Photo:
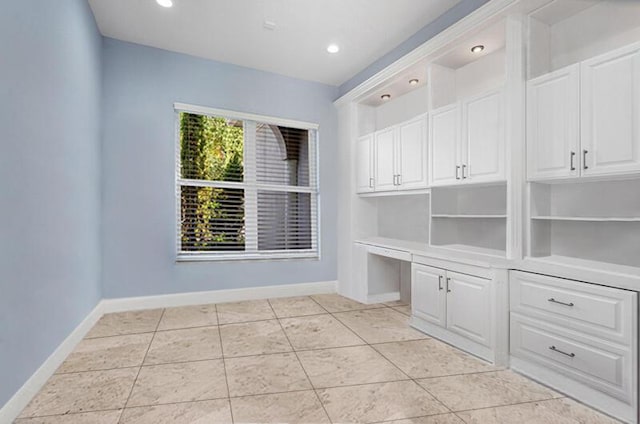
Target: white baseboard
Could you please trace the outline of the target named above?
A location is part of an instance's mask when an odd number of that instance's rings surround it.
[[[146,309],[248,300],[309,295],[316,294],[335,293],[337,288],[337,281],[316,282],[224,290],[173,294],[115,299],[103,299],[57,348],[28,380],[0,410],[0,423],[12,423],[77,345],[100,318],[103,314],[107,313]]]
[[[383,293],[372,295],[368,295],[366,303],[371,304],[389,302],[396,301],[400,300],[401,296],[399,291],[395,292]]]
[[[202,304],[230,302],[249,300],[284,297],[301,296],[316,294],[335,293],[337,289],[337,281],[328,281],[326,282],[317,282],[269,286],[196,292],[126,298],[106,299],[102,300],[103,308],[103,313],[108,313],[147,309],[194,305]]]
[[[0,423],[9,423],[13,422],[54,373],[76,346],[84,337],[100,318],[103,314],[102,303],[100,301],[88,315],[55,350],[36,371],[0,410]]]

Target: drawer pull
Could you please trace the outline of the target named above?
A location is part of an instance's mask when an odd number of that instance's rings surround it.
[[[444,276],[440,275],[438,277],[438,284],[440,292],[442,289],[443,291],[442,281],[443,277]]]
[[[447,293],[450,293],[451,292],[450,285],[451,278],[449,277],[446,278],[447,288]]]
[[[563,351],[558,349],[554,346],[550,346],[549,349],[553,351],[564,355],[572,358],[576,356],[574,353],[567,353]]]
[[[548,301],[553,303],[560,304],[565,306],[572,307],[574,306],[574,304],[573,302],[567,303],[560,301],[556,300],[553,298],[549,298]]]

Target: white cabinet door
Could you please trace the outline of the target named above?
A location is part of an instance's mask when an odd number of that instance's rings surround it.
[[[430,135],[429,140],[429,167],[431,178],[431,185],[445,185],[459,182],[460,178],[459,149],[459,106],[457,103],[436,110],[430,113],[429,126]]]
[[[448,329],[485,346],[491,346],[491,281],[486,279],[448,271],[446,280],[447,286],[447,325]]]
[[[427,175],[426,170],[427,164],[426,151],[427,147],[426,142],[426,119],[423,117],[398,126],[397,159],[396,163],[398,178],[399,189],[406,189],[427,188]]]
[[[375,179],[373,172],[373,134],[359,138],[356,142],[356,150],[355,154],[356,166],[356,189],[357,193],[373,192],[374,188]]]
[[[461,177],[467,182],[480,182],[501,181],[505,179],[505,156],[503,94],[502,90],[494,90],[464,101],[462,105],[463,123],[462,148],[462,168]]]
[[[576,64],[542,76],[527,82],[527,173],[529,180],[539,180],[579,176],[580,160],[579,148],[580,114],[580,65]]]
[[[376,132],[375,137],[374,158],[375,190],[381,191],[396,190],[395,154],[394,136],[395,130],[392,128]]]
[[[412,314],[421,319],[434,324],[444,327],[446,324],[446,291],[444,285],[445,271],[440,269],[430,267],[413,263],[412,268],[411,291]]]
[[[583,62],[581,69],[582,109],[581,120],[582,142],[582,175],[601,175],[640,172],[640,45],[635,45],[606,54]]]

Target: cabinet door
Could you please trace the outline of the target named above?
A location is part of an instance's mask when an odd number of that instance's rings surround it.
[[[582,175],[601,175],[640,172],[640,45],[633,47],[622,49],[583,62],[581,70],[582,108],[581,122],[582,140]]]
[[[396,160],[399,188],[404,189],[427,188],[427,175],[426,170],[427,164],[426,151],[427,147],[426,142],[426,119],[422,117],[421,118],[399,125],[398,132],[397,155],[397,162]]]
[[[490,280],[448,271],[446,280],[447,286],[447,328],[452,331],[483,345],[491,346],[491,284]]]
[[[396,175],[395,168],[395,162],[394,129],[381,130],[375,134],[374,162],[375,184],[375,191],[382,191],[395,190],[396,188],[394,175]]]
[[[542,76],[527,82],[527,172],[529,180],[539,180],[579,176],[579,164],[580,160],[579,143],[580,116],[579,112],[580,104],[580,96],[579,63]]]
[[[430,113],[429,128],[430,133],[429,142],[429,167],[431,178],[431,185],[444,185],[457,183],[460,179],[459,148],[459,108],[458,104],[454,104],[436,110]]]
[[[446,324],[446,293],[444,285],[445,271],[440,269],[430,267],[413,263],[412,266],[411,291],[412,314],[421,319],[434,324],[444,327]]]
[[[356,189],[358,193],[370,192],[374,190],[374,183],[375,183],[373,171],[373,135],[368,135],[358,139],[356,142],[356,150],[355,154],[356,166]]]
[[[463,123],[462,152],[463,180],[471,182],[478,182],[501,181],[505,179],[504,115],[503,104],[503,90],[495,90],[464,101],[462,105]]]

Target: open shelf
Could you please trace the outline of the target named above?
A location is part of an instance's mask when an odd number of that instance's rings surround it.
[[[548,255],[550,256],[538,257],[527,257],[526,259],[537,263],[582,269],[621,275],[636,277],[640,276],[640,267],[628,266],[599,261],[583,259],[569,256],[555,255]]]
[[[435,247],[457,251],[461,252],[472,253],[495,257],[504,258],[506,254],[505,250],[494,249],[476,246],[472,245],[458,244],[445,244],[435,246]]]
[[[529,79],[545,74],[596,56],[634,42],[640,39],[640,3],[633,1],[564,0],[553,0],[529,15],[529,23],[531,43],[529,51],[528,74]]]
[[[528,256],[556,262],[577,264],[576,266],[592,266],[600,270],[609,268],[630,271],[640,268],[640,180],[636,179],[614,181],[587,181],[557,184],[530,183],[530,242]]]
[[[471,214],[433,214],[431,218],[438,218],[461,219],[506,219],[507,216],[502,214],[498,215],[493,215]]]

